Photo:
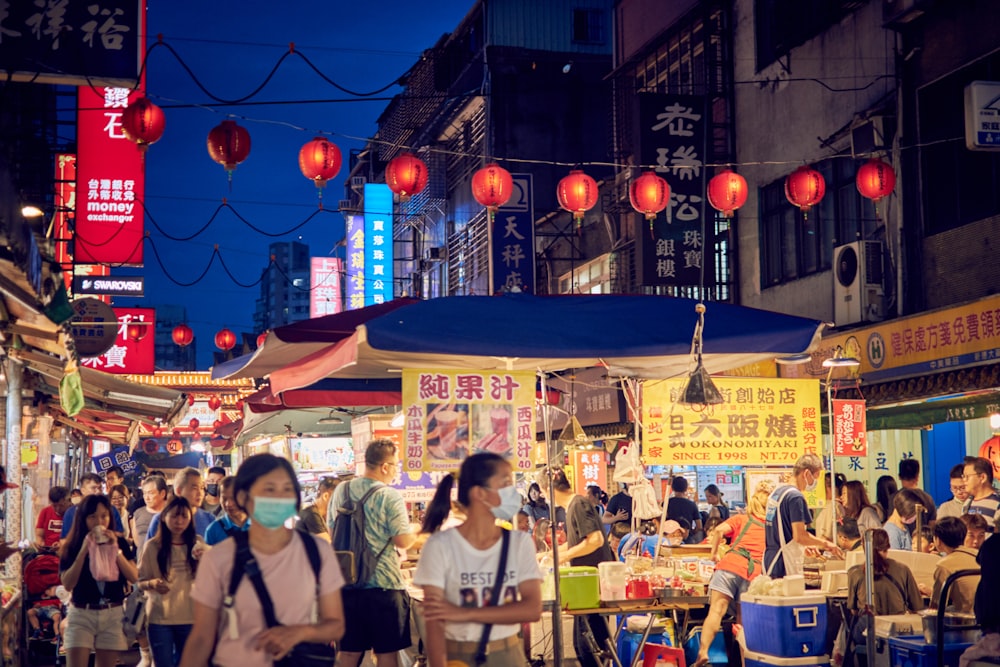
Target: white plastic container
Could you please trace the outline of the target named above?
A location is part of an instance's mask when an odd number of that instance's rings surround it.
[[[626,591],[628,571],[627,566],[621,562],[612,561],[599,563],[598,567],[600,586],[600,598],[603,601],[620,600],[626,600]]]
[[[805,595],[805,579],[803,575],[787,575],[782,580],[782,591],[783,595],[788,597]]]

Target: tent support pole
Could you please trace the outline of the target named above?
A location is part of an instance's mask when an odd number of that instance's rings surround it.
[[[554,598],[552,611],[553,667],[562,667],[563,651],[560,582],[558,550],[557,516],[554,489],[554,477],[552,473],[552,465],[553,447],[551,429],[550,407],[547,400],[547,390],[546,373],[539,371],[543,410],[543,429],[545,434],[546,452],[546,471],[550,516],[550,527],[552,550],[554,590]]]

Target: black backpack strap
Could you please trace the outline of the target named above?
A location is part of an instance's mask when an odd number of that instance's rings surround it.
[[[310,563],[311,568],[314,574],[316,581],[316,586],[317,598],[319,593],[319,583],[321,568],[321,557],[315,541],[310,534],[299,531],[298,533],[302,540],[303,545]]]
[[[492,589],[492,598],[490,604],[493,606],[499,606],[504,576],[506,572],[506,567],[509,548],[510,534],[507,529],[502,529],[502,539],[501,550],[497,574]],[[491,631],[492,624],[484,624],[481,636],[479,640],[475,657],[475,666],[479,667],[487,661],[486,649]]]
[[[236,542],[236,547],[233,568],[231,572],[230,581],[227,595],[223,598],[223,605],[228,608],[233,606],[234,599],[236,592],[245,572],[245,563],[247,559],[251,557],[247,535],[243,530],[239,533],[233,536]]]

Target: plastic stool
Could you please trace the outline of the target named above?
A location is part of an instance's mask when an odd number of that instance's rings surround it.
[[[685,655],[683,649],[656,644],[646,643],[643,649],[643,667],[686,667]]]

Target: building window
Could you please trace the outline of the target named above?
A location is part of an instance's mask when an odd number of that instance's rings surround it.
[[[582,44],[604,44],[606,40],[605,33],[605,23],[603,10],[597,9],[573,9],[573,29],[572,42]]]
[[[755,29],[757,69],[761,70],[836,23],[863,3],[856,0],[755,0]]]
[[[784,176],[759,190],[760,222],[761,283],[762,288],[785,283],[830,269],[834,247],[862,238],[868,238],[877,231],[878,222],[873,206],[857,192],[854,179],[861,162],[849,157],[838,157],[814,166],[823,175],[827,185],[827,193],[819,205],[813,208],[805,215],[790,203],[784,195]]]

